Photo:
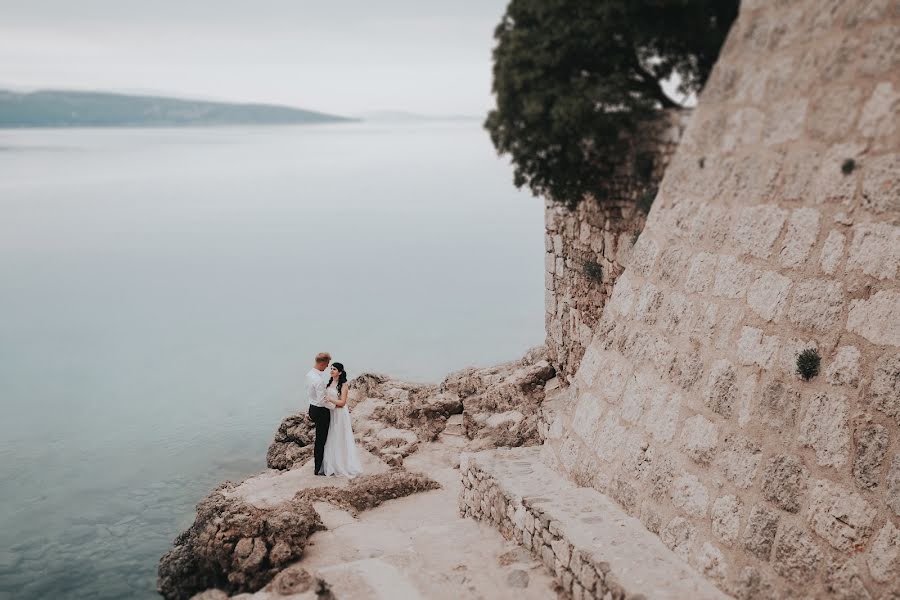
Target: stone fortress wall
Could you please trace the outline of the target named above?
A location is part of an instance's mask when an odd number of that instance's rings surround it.
[[[895,0],[746,0],[665,176],[644,228],[597,324],[576,315],[577,303],[560,312],[567,291],[559,286],[560,268],[573,269],[553,238],[561,226],[583,228],[581,217],[559,219],[553,208],[548,213],[548,341],[573,353],[591,329],[593,336],[570,388],[570,398],[550,419],[543,459],[575,482],[607,494],[673,550],[722,589],[740,598],[811,597],[897,598],[900,590],[900,133],[900,4]],[[821,373],[807,382],[795,374],[797,353],[811,347],[821,355]],[[589,228],[584,239],[597,239]]]
[[[617,277],[622,273],[633,245],[644,225],[647,211],[691,114],[691,110],[675,110],[664,113],[661,118],[642,127],[628,148],[627,155],[609,183],[609,190],[600,203],[589,196],[574,206],[547,200],[545,211],[545,274],[546,294],[545,309],[546,343],[550,359],[560,376],[568,382],[575,374]]]

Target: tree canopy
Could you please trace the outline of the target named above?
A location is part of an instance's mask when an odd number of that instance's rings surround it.
[[[489,113],[485,125],[498,152],[510,155],[514,164],[514,181],[518,188],[528,184],[533,193],[574,204],[587,194],[602,195],[605,182],[621,159],[624,143],[640,122],[654,117],[662,109],[680,106],[664,92],[661,83],[674,77],[680,78],[679,91],[685,95],[702,89],[729,29],[737,15],[739,0],[511,0],[495,32],[493,79],[496,108]]]

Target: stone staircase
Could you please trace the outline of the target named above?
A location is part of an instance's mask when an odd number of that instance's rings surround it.
[[[708,600],[722,600],[730,598],[689,567],[636,519],[627,515],[610,499],[593,489],[578,487],[545,465],[540,458],[540,446],[491,450],[463,455],[460,468],[462,483],[459,499],[459,508],[462,515],[489,522],[499,529],[504,536],[523,545],[551,571],[567,596],[577,600],[592,598],[611,600],[644,598]]]

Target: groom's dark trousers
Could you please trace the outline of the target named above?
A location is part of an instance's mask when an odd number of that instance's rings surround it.
[[[310,405],[308,413],[315,425],[314,462],[314,469],[316,474],[321,473],[324,451],[330,424],[330,411],[328,408]]]

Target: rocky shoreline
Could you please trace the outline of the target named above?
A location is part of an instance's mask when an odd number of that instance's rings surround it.
[[[284,418],[267,453],[267,470],[240,483],[224,482],[197,506],[197,516],[191,527],[176,538],[173,549],[160,559],[158,590],[166,599],[221,598],[257,593],[262,597],[333,598],[328,582],[302,568],[304,552],[312,534],[327,529],[317,509],[344,511],[352,517],[394,499],[442,487],[427,474],[407,468],[404,462],[425,444],[438,445],[448,439],[446,454],[458,466],[460,453],[504,446],[514,447],[539,444],[540,408],[555,372],[543,347],[530,350],[522,359],[487,368],[469,368],[449,374],[439,385],[403,382],[383,375],[365,373],[351,381],[351,400],[356,438],[364,454],[366,474],[351,481],[340,478],[315,478],[303,468],[311,458],[314,433],[307,416],[299,414]]]

